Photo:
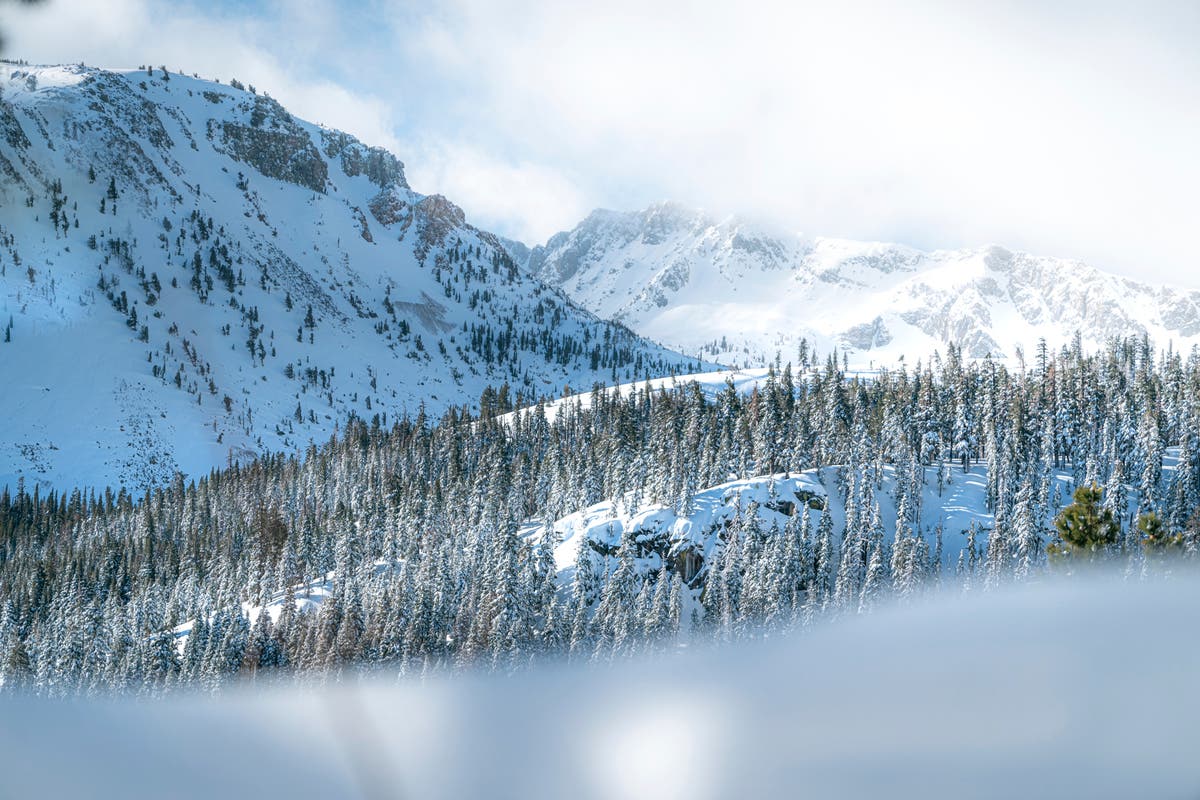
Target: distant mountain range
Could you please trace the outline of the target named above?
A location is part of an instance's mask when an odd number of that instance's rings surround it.
[[[1107,274],[1078,261],[1035,256],[994,246],[963,250],[925,252],[901,245],[828,239],[774,231],[738,218],[720,219],[670,202],[629,213],[597,210],[570,231],[555,234],[544,246],[509,250],[530,273],[563,291],[597,315],[624,323],[638,333],[684,351],[727,364],[758,365],[779,354],[793,360],[802,337],[825,353],[836,347],[856,363],[894,363],[902,356],[914,361],[955,343],[967,357],[1013,358],[1020,346],[1027,352],[1043,337],[1052,345],[1067,343],[1078,332],[1085,345],[1099,345],[1109,338],[1148,334],[1158,345],[1187,349],[1200,342],[1200,293],[1139,282]]]
[[[296,452],[327,437],[353,413],[366,420],[477,404],[484,387],[509,383],[509,400],[559,394],[561,389],[697,369],[701,365],[598,318],[517,267],[498,238],[467,223],[462,210],[444,197],[413,192],[397,157],[345,134],[300,121],[263,93],[153,69],[118,72],[77,66],[39,67],[0,62],[0,374],[5,384],[0,396],[0,486],[123,486],[136,492],[171,479],[177,469],[195,477],[229,461],[267,452]]]

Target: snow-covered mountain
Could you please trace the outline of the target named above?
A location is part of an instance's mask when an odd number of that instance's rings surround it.
[[[835,347],[848,352],[853,363],[893,363],[900,357],[923,358],[953,342],[969,357],[1013,358],[1019,345],[1027,353],[1043,337],[1052,345],[1067,343],[1079,331],[1085,344],[1098,345],[1110,337],[1147,334],[1161,346],[1186,348],[1200,342],[1200,292],[1150,285],[1104,273],[1081,262],[1013,252],[996,246],[964,250],[924,252],[900,245],[819,238],[768,229],[739,218],[718,219],[670,202],[632,213],[597,210],[571,231],[557,234],[522,261],[529,272],[558,287],[599,316],[624,322],[637,332],[689,353],[702,353],[723,363],[754,366],[781,354],[794,361],[801,337],[825,352]]]
[[[76,66],[35,67],[0,62],[0,374],[5,384],[0,396],[0,485],[121,485],[137,491],[167,479],[178,469],[193,475],[253,453],[295,451],[325,438],[352,413],[369,420],[475,403],[486,386],[509,383],[513,401],[581,386],[696,369],[696,363],[597,318],[516,267],[497,237],[468,225],[461,210],[444,197],[413,192],[397,157],[338,132],[298,120],[264,94],[154,69],[118,72]]]

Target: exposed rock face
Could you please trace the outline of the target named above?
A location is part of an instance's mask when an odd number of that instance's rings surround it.
[[[504,237],[497,236],[497,240],[503,249],[516,264],[527,264],[531,251],[530,247],[522,242]]]
[[[0,133],[9,147],[14,149],[25,150],[30,146],[30,142],[16,117],[11,104],[5,101],[2,94],[0,94]]]
[[[328,167],[310,137],[277,102],[265,97],[255,97],[249,116],[249,125],[226,120],[221,123],[222,142],[230,156],[252,166],[264,175],[324,193],[328,175]]]
[[[356,206],[351,209],[357,224],[359,226],[360,234],[364,241],[370,243],[374,243],[374,239],[369,227],[366,217],[362,210]]]
[[[134,139],[144,140],[157,149],[170,149],[175,145],[158,114],[154,104],[136,92],[129,82],[112,73],[97,72],[88,76],[80,85],[81,90],[91,98],[90,108],[98,114],[103,114],[118,128]]]
[[[877,316],[873,321],[854,326],[844,332],[841,336],[842,341],[848,346],[857,350],[867,350],[887,344],[891,341],[892,337],[881,317]]]
[[[442,246],[450,233],[466,224],[464,212],[458,207],[441,195],[431,195],[420,200],[413,208],[418,240],[417,252],[421,258],[432,248]]]
[[[24,150],[29,147],[30,143],[17,118],[11,105],[5,100],[2,92],[0,92],[0,138],[13,150]],[[0,152],[0,197],[11,194],[28,191],[28,185],[9,159]],[[9,202],[14,202],[17,197],[9,197]]]
[[[343,171],[350,177],[364,175],[373,183],[383,189],[394,186],[404,189],[409,188],[404,173],[403,164],[391,153],[379,147],[367,147],[349,135],[338,131],[322,131],[325,155],[331,159],[339,159]]]
[[[660,308],[668,307],[672,295],[686,285],[690,276],[690,269],[687,262],[681,260],[673,262],[656,275],[643,291],[639,299],[644,303],[651,303]]]
[[[556,285],[562,285],[575,276],[585,265],[585,260],[604,252],[612,252],[628,245],[641,236],[636,223],[614,212],[602,210],[593,211],[574,231],[555,234],[544,246],[534,247],[529,256],[527,264],[529,271]]]
[[[382,191],[371,199],[369,203],[369,209],[373,217],[382,225],[386,227],[400,222],[409,220],[411,216],[411,207],[406,199],[396,192],[389,188]]]

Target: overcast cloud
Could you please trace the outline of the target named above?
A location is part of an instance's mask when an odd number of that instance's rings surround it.
[[[191,4],[178,0],[53,0],[34,10],[4,9],[10,56],[42,62],[80,61],[111,67],[154,63],[227,80],[235,76],[271,93],[300,116],[348,131],[397,151],[418,191],[445,193],[482,226],[534,243],[573,225],[594,206],[633,209],[667,197],[722,214],[741,212],[812,234],[901,241],[923,247],[958,247],[993,242],[1038,253],[1074,257],[1126,274],[1200,287],[1192,244],[1200,179],[1200,7],[1193,4],[882,2],[799,3],[739,2],[446,2],[418,5],[382,0]]]

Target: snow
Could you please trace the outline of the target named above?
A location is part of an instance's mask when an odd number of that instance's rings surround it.
[[[1184,572],[1167,581],[1127,582],[1106,573],[962,595],[952,592],[792,636],[728,647],[693,648],[665,658],[603,667],[546,665],[515,676],[462,675],[401,680],[374,678],[321,689],[249,688],[213,696],[178,696],[148,704],[86,697],[67,703],[18,698],[0,699],[0,763],[6,790],[14,796],[171,797],[473,797],[688,798],[749,797],[930,798],[1191,797],[1200,785],[1200,764],[1194,757],[1200,638],[1189,634],[1200,599],[1200,575]]]
[[[51,89],[75,86],[84,80],[91,73],[87,68],[76,65],[57,65],[51,66],[17,67],[6,64],[2,67],[8,71],[7,80],[4,89],[6,94],[30,94]]]

